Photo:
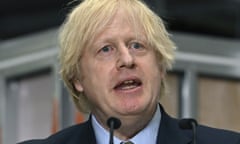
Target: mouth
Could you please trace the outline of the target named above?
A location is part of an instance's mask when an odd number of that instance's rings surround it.
[[[142,84],[141,80],[137,78],[133,78],[135,79],[129,79],[121,81],[118,83],[117,84],[114,88],[116,90],[129,90],[134,89],[141,86]]]

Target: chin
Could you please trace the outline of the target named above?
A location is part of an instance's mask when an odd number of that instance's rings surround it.
[[[130,103],[126,104],[125,105],[121,107],[122,112],[126,114],[135,114],[133,115],[141,113],[148,107],[143,105],[137,104],[131,104],[133,103],[128,104]]]

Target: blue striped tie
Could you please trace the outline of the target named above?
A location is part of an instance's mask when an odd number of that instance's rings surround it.
[[[135,144],[133,142],[129,141],[125,142],[121,142],[120,144]]]

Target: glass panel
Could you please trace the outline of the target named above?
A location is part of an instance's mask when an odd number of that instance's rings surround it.
[[[199,112],[199,122],[208,125],[220,128],[238,131],[240,131],[240,117],[239,113],[240,107],[240,81],[234,80],[206,77],[200,77],[199,80],[199,102],[198,106]]]
[[[0,144],[2,144],[2,130],[0,126]]]
[[[4,105],[5,101],[4,96],[5,95],[4,84],[5,84],[4,81],[0,75],[0,144],[2,144],[3,140],[3,133],[2,129],[3,131],[3,127],[4,115],[3,117],[4,113]]]
[[[15,119],[16,127],[12,128],[8,131],[11,132],[16,131],[16,142],[23,141],[29,139],[43,138],[49,136],[52,132],[53,104],[54,85],[54,81],[53,76],[49,73],[43,73],[31,76],[18,77],[20,78],[10,80],[8,84],[10,88],[8,93],[8,107],[12,107],[11,104],[16,103],[16,108],[7,112],[15,115]],[[10,102],[10,100],[14,101],[16,102]],[[15,98],[9,98],[13,96]],[[10,123],[6,125],[11,125]]]

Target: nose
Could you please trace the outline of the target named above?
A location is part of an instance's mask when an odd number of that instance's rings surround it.
[[[131,53],[127,47],[122,48],[121,50],[119,50],[117,62],[117,68],[119,69],[126,68],[130,68],[130,69],[135,67],[135,62],[134,57]]]

